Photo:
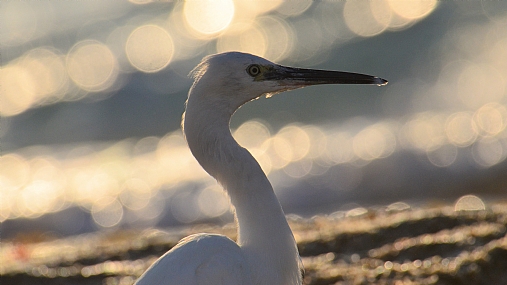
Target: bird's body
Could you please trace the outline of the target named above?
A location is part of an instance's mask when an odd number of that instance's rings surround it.
[[[191,152],[204,169],[222,185],[229,196],[235,211],[235,215],[238,226],[238,238],[237,243],[224,236],[205,234],[200,234],[187,237],[163,256],[144,273],[136,284],[141,285],[167,285],[171,284],[188,285],[208,284],[213,285],[297,285],[302,283],[302,266],[295,241],[282,209],[266,176],[257,162],[249,152],[235,141],[229,129],[229,121],[234,112],[242,105],[265,94],[272,94],[313,84],[346,83],[373,84],[384,85],[386,81],[376,77],[359,74],[291,68],[278,65],[256,56],[235,52],[207,56],[193,71],[194,83],[190,90],[183,121],[184,133]]]
[[[201,234],[188,236],[181,241],[177,245],[158,260],[151,268],[161,269],[153,274],[147,274],[136,284],[240,284],[251,285],[250,270],[246,263],[240,247],[234,242],[226,237],[221,235]],[[190,264],[195,266],[188,266]]]

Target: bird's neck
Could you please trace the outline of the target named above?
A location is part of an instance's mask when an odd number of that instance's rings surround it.
[[[195,103],[189,95],[183,125],[187,142],[193,154],[204,169],[219,181],[227,192],[235,209],[235,213],[238,225],[238,244],[248,253],[259,255],[251,258],[265,259],[267,267],[271,262],[290,268],[280,269],[286,271],[297,272],[298,276],[290,277],[295,280],[299,277],[299,257],[296,245],[282,209],[266,176],[257,162],[247,150],[238,145],[232,136],[229,127],[229,121],[236,108],[224,108],[223,102],[207,102],[203,103],[202,99]]]

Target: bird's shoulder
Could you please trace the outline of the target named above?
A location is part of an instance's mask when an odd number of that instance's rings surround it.
[[[241,249],[234,241],[222,235],[212,234],[195,234],[182,239],[177,245],[157,260],[138,281],[135,285],[149,285],[190,284],[194,285],[207,284],[221,284],[225,285],[240,284],[249,284],[251,279],[249,267]]]

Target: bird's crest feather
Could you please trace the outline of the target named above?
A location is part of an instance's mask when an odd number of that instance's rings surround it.
[[[192,69],[188,75],[190,77],[195,80],[194,81],[194,82],[198,81],[206,72],[209,66],[209,60],[211,57],[212,56],[207,56],[202,59],[202,61],[193,69]]]

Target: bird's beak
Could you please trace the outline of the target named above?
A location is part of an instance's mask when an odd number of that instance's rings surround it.
[[[362,74],[346,72],[325,70],[297,68],[282,66],[275,66],[265,72],[263,80],[271,80],[283,82],[284,85],[295,86],[304,86],[322,84],[369,84],[381,86],[388,84],[387,80],[374,76]]]

